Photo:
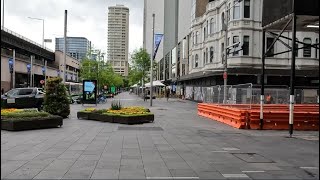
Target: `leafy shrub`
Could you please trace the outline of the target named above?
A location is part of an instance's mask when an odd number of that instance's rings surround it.
[[[115,100],[111,102],[111,110],[119,110],[123,107],[122,106],[120,101],[115,101]]]
[[[51,78],[47,79],[46,89],[46,93],[44,99],[44,110],[49,113],[51,114],[60,116],[64,118],[68,117],[70,113],[70,106],[68,97],[66,92],[67,90],[65,86],[62,82],[62,79],[58,77],[54,77],[56,78]]]

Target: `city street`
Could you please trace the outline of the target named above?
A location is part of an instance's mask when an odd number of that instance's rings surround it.
[[[22,131],[18,132],[12,132],[1,130],[1,179],[150,179],[297,179],[319,179],[319,132],[309,131],[305,132],[295,131],[292,138],[288,138],[288,131],[270,131],[238,130],[221,123],[201,117],[197,115],[197,103],[178,99],[157,99],[153,101],[153,107],[149,108],[150,99],[145,102],[136,95],[124,92],[114,98],[121,99],[123,106],[143,106],[148,108],[155,114],[155,122],[139,125],[128,125],[107,123],[85,120],[77,120],[76,112],[95,105],[71,105],[71,114],[69,119],[65,119],[61,128]],[[112,100],[108,99],[107,104],[98,104],[97,109],[109,108]]]

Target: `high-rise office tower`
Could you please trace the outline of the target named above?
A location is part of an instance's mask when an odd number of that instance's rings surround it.
[[[87,56],[87,54],[91,48],[91,43],[87,38],[83,37],[67,37],[67,53],[74,58],[78,59],[80,61]],[[55,38],[55,49],[63,52],[64,50],[64,38]]]
[[[128,52],[129,40],[128,42],[129,36],[129,8],[126,7],[122,5],[117,5],[115,6],[111,6],[107,9],[109,9],[108,16],[108,52],[107,50],[108,56],[108,61],[112,66],[115,72],[119,74],[124,76],[128,76]]]

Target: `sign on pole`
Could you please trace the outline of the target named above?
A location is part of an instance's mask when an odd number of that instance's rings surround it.
[[[155,42],[155,47],[153,57],[153,61],[155,59],[156,55],[157,52],[161,42],[163,35],[164,34],[155,34],[154,39],[155,37],[155,41],[154,44]]]

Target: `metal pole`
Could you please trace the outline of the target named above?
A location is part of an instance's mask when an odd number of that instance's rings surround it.
[[[34,56],[32,54],[31,56],[31,62],[30,66],[31,64],[30,73],[30,87],[33,87],[33,60]]]
[[[227,46],[228,36],[227,38],[228,32],[228,21],[227,23],[228,19],[226,17],[222,17],[224,18],[224,23],[223,21],[225,28],[224,26],[225,30],[225,34],[224,45],[225,46],[224,51],[225,51],[224,54],[225,54],[224,59],[224,72],[223,76],[224,80],[224,93],[223,104],[226,104],[227,98]],[[227,11],[225,11],[225,16],[227,16]]]
[[[4,27],[4,6],[5,0],[3,0],[2,11],[2,27]]]
[[[42,41],[42,45],[44,48],[44,19],[42,19],[43,23],[43,28]]]
[[[264,29],[262,35],[262,58],[261,56],[262,62],[262,66],[261,83],[261,88],[260,105],[260,128],[262,131],[263,127],[263,114],[264,98],[264,87],[265,81],[264,83],[265,71],[265,37],[266,33]]]
[[[295,63],[296,55],[295,57],[296,45],[295,47],[296,41],[296,16],[294,6],[295,8],[295,0],[293,0],[293,6],[292,25],[292,40],[291,65],[291,69],[290,88],[290,104],[289,108],[290,112],[289,117],[289,131],[290,137],[292,137],[293,131],[294,109],[294,104],[295,98],[294,94],[295,86]]]
[[[12,79],[13,83],[13,87],[14,89],[16,85],[15,78],[15,71],[16,67],[14,66],[16,66],[15,59],[16,61],[16,56],[15,49],[13,49],[13,74]]]
[[[63,71],[63,83],[67,82],[66,81],[65,74],[66,76],[66,61],[67,45],[67,38],[66,40],[67,36],[67,10],[65,10],[65,14],[64,25],[64,56]]]
[[[45,84],[46,86],[47,74],[47,60],[43,60],[45,61]]]
[[[155,14],[152,14],[153,20],[152,35],[152,51],[151,58],[150,77],[150,106],[152,106],[153,90],[153,62],[154,58],[153,60],[154,52],[154,36],[155,20]]]

